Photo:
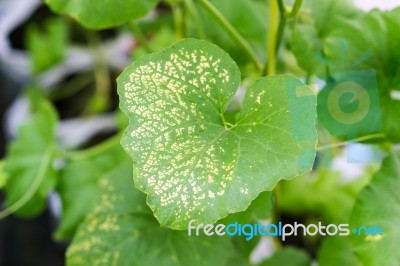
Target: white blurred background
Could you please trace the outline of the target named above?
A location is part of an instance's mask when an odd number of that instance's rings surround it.
[[[370,10],[374,8],[378,8],[383,10],[395,8],[394,7],[400,6],[400,0],[354,0],[354,3],[360,8],[366,11]]]

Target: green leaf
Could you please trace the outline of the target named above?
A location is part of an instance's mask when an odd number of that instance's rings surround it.
[[[323,243],[318,253],[318,261],[319,265],[324,266],[335,266],[339,265],[352,266],[363,266],[356,256],[352,252],[352,246],[349,238],[345,237],[338,236],[330,237],[329,236],[324,238]]]
[[[392,99],[386,96],[382,96],[381,98],[382,106],[381,104],[382,112],[382,121],[386,138],[390,141],[394,142],[395,143],[400,143],[400,125],[399,121],[398,116],[400,113],[400,101]]]
[[[379,10],[374,10],[368,13],[360,15],[355,19],[337,19],[334,27],[323,41],[323,48],[326,60],[329,64],[329,72],[334,74],[327,76],[334,80],[334,85],[345,80],[356,82],[368,92],[371,104],[364,110],[369,111],[361,122],[339,125],[336,120],[329,117],[333,114],[327,108],[326,99],[332,88],[331,80],[328,80],[328,86],[321,91],[320,96],[326,100],[319,99],[318,116],[323,124],[333,135],[341,137],[340,133],[344,133],[347,139],[358,137],[365,134],[383,132],[386,136],[380,140],[386,140],[394,142],[400,142],[400,125],[397,121],[400,108],[400,101],[391,98],[391,91],[399,91],[400,71],[398,63],[400,56],[398,45],[400,41],[400,24],[394,18],[397,14],[398,10],[387,13]],[[349,93],[354,94],[353,101],[348,102],[353,105],[359,102],[359,106],[365,106],[360,96],[350,90]],[[357,118],[358,111],[353,115],[350,111],[349,117]],[[361,73],[368,71],[372,73],[366,76]],[[361,74],[356,78],[357,73]]]
[[[27,46],[31,59],[34,74],[37,74],[46,70],[62,60],[64,56],[68,40],[68,30],[66,22],[62,19],[53,19],[46,21],[45,26],[45,32],[41,31],[36,25],[32,25],[28,27],[27,36]]]
[[[290,181],[283,182],[281,188],[280,207],[285,213],[293,215],[294,217],[301,216],[305,214],[311,214],[315,215],[327,223],[341,223],[348,222],[351,210],[358,193],[364,185],[368,183],[371,175],[368,173],[354,181],[344,184],[340,179],[340,173],[334,172],[328,169],[318,169],[318,172],[308,174]]]
[[[304,0],[302,7],[303,17],[308,15],[307,19],[312,19],[312,23],[317,31],[319,36],[326,36],[330,30],[336,27],[336,23],[338,18],[353,18],[357,16],[360,12],[354,5],[352,1],[342,0],[328,0],[324,1],[314,0]]]
[[[400,151],[388,156],[383,162],[380,170],[374,176],[371,183],[361,191],[356,201],[350,220],[350,225],[353,229],[362,226],[380,226],[383,230],[383,236],[378,235],[372,236],[373,235],[365,236],[365,234],[357,235],[352,235],[351,239],[354,246],[353,250],[363,263],[363,265],[400,265],[400,255],[397,251],[400,244],[400,232],[399,228],[400,212],[400,196],[399,192],[400,184]]]
[[[202,223],[213,223],[229,214],[245,210],[256,196],[263,191],[271,191],[279,180],[292,178],[309,171],[313,164],[316,144],[315,115],[316,96],[312,91],[298,80],[287,76],[278,76],[263,78],[247,90],[242,108],[234,124],[227,123],[224,114],[240,83],[240,73],[234,61],[222,50],[216,46],[207,42],[191,39],[187,39],[173,45],[162,52],[141,57],[125,70],[117,80],[120,99],[120,106],[130,119],[130,124],[122,140],[122,144],[138,165],[138,174],[135,178],[136,186],[148,195],[147,202],[162,225],[177,229],[185,229],[189,220],[194,219]]]
[[[45,100],[43,99],[35,104],[36,112],[30,122],[20,127],[18,138],[10,145],[5,162],[5,171],[8,176],[7,182],[4,188],[6,193],[6,203],[7,209],[0,213],[0,216],[4,217],[14,212],[20,216],[29,217],[37,215],[45,208],[47,195],[55,186],[57,182],[57,175],[53,166],[56,150],[55,128],[57,120],[57,116],[52,106]]]
[[[117,165],[110,175],[100,180],[101,191],[100,200],[94,210],[80,227],[67,253],[67,265],[72,266],[85,265],[139,265],[143,266],[164,265],[225,265],[234,250],[229,237],[205,236],[188,236],[188,232],[174,231],[160,226],[145,202],[145,195],[134,188],[132,180],[132,163],[129,159]]]
[[[63,204],[63,209],[60,224],[55,234],[55,239],[72,239],[73,236],[79,224],[83,221],[85,217],[94,207],[100,198],[100,194],[99,181],[114,174],[115,169],[121,164],[125,163],[127,158],[126,153],[121,152],[122,148],[118,143],[106,142],[102,145],[107,145],[105,149],[98,153],[90,154],[90,150],[81,151],[82,157],[77,156],[72,158],[62,170],[60,173],[60,182],[58,188]],[[88,153],[89,151],[89,156],[83,156]]]
[[[326,61],[323,54],[323,44],[318,35],[318,34],[312,25],[301,24],[296,26],[296,27],[293,31],[291,42],[290,44],[291,52],[293,52],[300,67],[306,71],[306,73],[314,73],[323,72],[325,69]]]
[[[95,29],[101,29],[108,28],[120,25],[124,23],[144,16],[148,13],[155,7],[159,0],[132,0],[128,1],[122,0],[115,1],[115,0],[98,1],[94,0],[45,0],[52,10],[56,12],[69,15],[88,28]]]
[[[272,192],[267,191],[267,192],[260,193],[256,199],[252,201],[250,205],[245,211],[231,214],[227,217],[223,219],[218,221],[218,224],[224,224],[226,225],[237,222],[240,224],[256,224],[261,221],[271,218],[272,212]],[[230,259],[232,261],[227,265],[250,265],[250,255],[253,250],[259,242],[262,236],[258,235],[247,241],[243,236],[233,236],[232,239],[234,245],[237,251],[235,254],[235,256]]]
[[[369,13],[363,14],[353,19],[349,19],[341,18],[336,21],[336,26],[331,30],[329,35],[324,39],[324,50],[328,59],[332,71],[339,72],[372,69],[377,72],[378,77],[390,76],[396,68],[390,68],[391,62],[395,60],[392,57],[397,54],[392,52],[391,44],[388,34],[391,30],[383,12],[378,10],[374,10]],[[398,39],[394,34],[393,38]]]
[[[250,205],[245,211],[231,214],[227,217],[219,221],[219,223],[227,224],[237,222],[243,224],[252,222],[253,223],[257,223],[258,221],[270,219],[271,217],[273,205],[272,207],[272,192],[267,191],[259,194],[257,198],[252,201]]]
[[[152,51],[159,51],[166,47],[175,41],[176,36],[175,35],[173,31],[167,26],[160,26],[158,30],[154,33],[154,37],[150,40],[148,42],[149,49]],[[134,50],[134,57],[137,58],[146,54],[148,54],[148,52],[145,47],[140,47]]]
[[[279,266],[283,265],[298,266],[310,266],[311,264],[311,259],[307,253],[299,249],[292,247],[286,247],[283,249],[279,250],[273,254],[273,256],[260,264],[258,265],[261,266]]]
[[[303,4],[297,19],[292,22],[291,21],[292,35],[290,42],[291,50],[295,55],[299,65],[309,74],[321,74],[325,72],[326,65],[331,64],[325,55],[325,45],[326,39],[332,35],[332,31],[340,27],[339,26],[338,21],[343,18],[355,18],[359,12],[350,1],[344,0],[327,0],[323,1],[313,0],[304,0]]]

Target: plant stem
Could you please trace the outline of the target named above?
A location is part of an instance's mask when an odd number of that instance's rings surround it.
[[[71,78],[71,80],[66,82],[61,86],[57,87],[55,90],[50,92],[48,96],[52,101],[59,101],[59,100],[68,98],[75,94],[84,88],[92,83],[94,78],[92,72],[88,72],[90,73],[84,73],[75,77]]]
[[[141,46],[145,49],[147,53],[151,53],[153,52],[151,48],[150,48],[148,44],[145,36],[141,29],[138,26],[135,21],[132,21],[127,24],[130,30],[134,35],[138,41]]]
[[[305,81],[306,86],[307,85],[311,85],[311,81],[312,77],[310,74],[307,74]]]
[[[282,0],[273,0],[271,3],[270,13],[269,20],[269,28],[267,44],[267,57],[268,55],[267,62],[266,75],[271,75],[275,74],[276,67],[277,35],[277,25],[276,21],[277,21],[278,6],[281,1]]]
[[[222,14],[207,0],[199,0],[199,2],[208,12],[229,34],[242,48],[251,59],[259,70],[263,70],[263,65],[261,61],[258,59],[257,55],[250,45],[244,38]]]
[[[111,86],[111,82],[107,63],[104,57],[103,51],[101,45],[100,38],[97,32],[92,31],[88,31],[88,35],[89,45],[92,50],[95,57],[94,68],[94,72],[96,84],[96,92],[91,103],[92,104],[87,111],[90,113],[95,112],[95,113],[104,111],[108,108],[109,100],[109,94]]]
[[[173,16],[175,24],[176,32],[176,39],[179,40],[185,38],[185,20],[184,18],[182,6],[178,3],[176,4],[174,4],[170,7],[172,8]]]
[[[330,145],[320,146],[322,147],[317,148],[317,151],[320,151],[336,147],[339,147],[356,142],[360,142],[373,139],[381,138],[385,137],[385,135],[381,133],[377,133],[375,134],[368,135],[361,137],[357,138],[343,142],[338,143]]]
[[[276,223],[280,222],[278,221],[281,214],[280,205],[279,205],[281,201],[281,191],[282,183],[280,182],[278,182],[275,187],[273,191],[273,208],[271,220],[272,223]],[[274,237],[273,240],[273,244],[276,250],[280,250],[282,248],[282,244],[279,239]]]
[[[44,156],[37,173],[33,180],[33,181],[28,189],[24,194],[23,196],[10,206],[2,211],[0,211],[0,219],[1,219],[5,218],[18,210],[22,207],[34,196],[35,192],[37,192],[43,180],[46,175],[47,169],[51,163],[52,156],[54,152],[55,148],[54,145],[50,145],[47,149]]]
[[[280,16],[280,20],[278,28],[278,34],[277,32],[275,52],[278,53],[284,34],[286,26],[287,18],[287,12],[284,5],[283,0],[278,0],[278,4]]]
[[[296,0],[293,6],[292,10],[289,15],[286,9],[284,0],[273,0],[271,4],[271,13],[269,23],[268,48],[267,54],[268,56],[268,66],[266,72],[267,75],[271,75],[275,74],[276,66],[276,61],[277,55],[281,46],[285,31],[288,17],[295,17],[298,13],[301,7],[303,0]],[[276,25],[278,10],[280,15],[279,22],[279,26]],[[277,33],[276,28],[278,28]]]
[[[191,16],[193,16],[199,36],[202,39],[206,39],[206,34],[204,29],[203,24],[200,18],[200,16],[197,9],[195,4],[194,4],[193,0],[184,0],[185,5],[187,9]]]
[[[296,0],[293,6],[292,11],[291,11],[289,16],[292,17],[296,17],[302,5],[303,1],[304,0]]]
[[[83,150],[79,151],[68,151],[63,154],[67,159],[74,160],[82,160],[102,153],[109,149],[116,144],[120,142],[121,138],[121,134],[118,134],[114,136],[95,146],[88,149]]]

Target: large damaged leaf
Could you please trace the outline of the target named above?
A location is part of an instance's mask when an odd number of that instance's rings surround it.
[[[315,156],[316,134],[315,124],[316,112],[316,97],[313,91],[296,79],[286,76],[277,76],[262,78],[247,90],[242,107],[234,123],[226,122],[225,113],[240,83],[240,73],[234,61],[220,48],[207,42],[191,39],[187,39],[173,45],[162,52],[141,57],[125,70],[118,79],[118,89],[120,97],[120,106],[130,119],[130,124],[122,140],[122,144],[137,164],[136,186],[148,195],[147,202],[162,225],[177,229],[185,229],[189,220],[194,219],[202,223],[213,223],[229,214],[245,210],[259,193],[272,190],[280,179],[288,179],[307,172],[311,169]]]

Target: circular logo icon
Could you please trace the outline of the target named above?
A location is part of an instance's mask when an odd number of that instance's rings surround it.
[[[370,97],[366,89],[358,83],[350,81],[340,83],[333,88],[329,94],[328,99],[328,110],[331,116],[336,120],[341,123],[346,124],[355,124],[363,120],[367,115],[370,109],[371,102]],[[341,97],[346,94],[352,94],[351,103],[358,101],[358,106],[356,110],[352,112],[344,112],[341,107],[340,101]]]

